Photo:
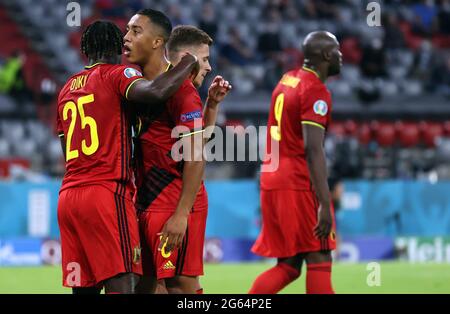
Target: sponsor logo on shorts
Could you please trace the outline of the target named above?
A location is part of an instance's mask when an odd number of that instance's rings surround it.
[[[133,68],[127,68],[124,70],[124,74],[127,78],[131,78],[135,76],[142,76],[142,74],[140,72]]]
[[[135,264],[139,264],[141,260],[141,248],[138,246],[133,249],[133,263]]]
[[[326,102],[322,100],[319,100],[315,102],[313,106],[313,109],[315,113],[321,116],[325,116],[326,115],[328,111],[328,107]]]
[[[163,269],[166,270],[174,270],[176,268],[171,261],[168,261],[164,264]]]
[[[201,118],[202,112],[201,114],[201,110],[197,110],[197,111],[190,112],[182,114],[180,118],[181,122],[184,122],[193,121],[194,119]]]

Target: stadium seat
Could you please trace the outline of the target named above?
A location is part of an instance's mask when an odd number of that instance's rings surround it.
[[[373,134],[374,132],[374,137],[378,144],[383,147],[389,147],[395,144],[396,140],[396,132],[395,128],[394,123],[390,122],[384,122],[374,121],[371,123],[371,127]]]
[[[360,144],[365,145],[369,144],[372,139],[372,131],[370,127],[369,123],[364,122],[359,125],[358,128],[357,133],[358,131],[358,140]]]
[[[349,136],[356,137],[357,137],[358,131],[358,127],[357,123],[353,120],[349,120],[351,119],[344,121],[344,126],[345,134]]]
[[[444,134],[446,137],[450,137],[450,121],[445,121],[443,125]]]
[[[344,137],[346,133],[345,129],[344,124],[342,121],[336,120],[337,121],[333,121],[329,127],[329,133],[337,137],[342,138]]]
[[[436,145],[436,140],[441,137],[444,133],[444,127],[442,123],[436,122],[421,122],[420,127],[424,144],[428,147],[435,147]]]
[[[396,123],[396,127],[399,140],[400,143],[402,147],[410,147],[417,146],[420,142],[420,132],[418,124],[415,122],[404,122],[400,121]]]

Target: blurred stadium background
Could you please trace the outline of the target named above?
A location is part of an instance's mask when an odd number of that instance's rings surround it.
[[[130,16],[143,7],[157,8],[168,14],[174,24],[197,24],[216,40],[212,52],[213,74],[220,73],[233,83],[234,89],[222,106],[219,124],[225,131],[239,134],[242,130],[227,127],[265,125],[272,89],[282,73],[303,64],[300,45],[307,32],[324,29],[337,34],[345,60],[341,75],[326,82],[333,95],[333,123],[325,144],[331,180],[344,190],[336,197],[340,204],[337,216],[339,239],[334,275],[336,292],[391,293],[450,293],[450,0],[393,0],[377,1],[381,7],[381,26],[368,27],[367,1],[353,0],[154,0],[79,0],[81,11],[81,26],[67,26],[67,0],[0,0],[0,293],[70,292],[61,287],[59,266],[60,258],[59,233],[56,220],[57,197],[64,166],[59,141],[55,134],[55,104],[59,89],[71,74],[80,70],[85,62],[79,51],[80,34],[86,25],[99,18],[113,20],[124,30]],[[248,252],[259,231],[258,162],[214,162],[207,164],[206,179],[210,205],[205,247],[206,275],[203,281],[206,292],[225,293],[245,293],[256,275],[269,264]],[[370,272],[365,266],[372,261],[380,261],[382,276],[381,287],[369,287],[365,279]],[[284,291],[294,293],[304,292],[302,280]],[[247,143],[246,149],[250,150],[261,143]],[[225,151],[234,148],[225,144]]]

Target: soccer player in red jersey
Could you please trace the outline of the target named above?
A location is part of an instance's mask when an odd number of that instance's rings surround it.
[[[168,47],[170,61],[177,65],[183,53],[190,52],[199,58],[200,69],[198,75],[193,75],[190,80],[186,80],[174,96],[168,101],[164,111],[154,113],[151,120],[144,116],[138,144],[142,152],[141,160],[143,164],[138,171],[138,191],[136,199],[136,205],[139,215],[143,253],[144,277],[140,284],[140,292],[153,292],[155,288],[155,277],[165,284],[168,292],[199,293],[201,289],[198,276],[203,275],[203,249],[208,205],[206,191],[202,181],[204,169],[203,150],[204,128],[215,124],[219,104],[232,87],[220,77],[215,78],[209,90],[204,113],[202,103],[196,88],[200,87],[205,77],[211,70],[209,63],[209,47],[213,40],[204,32],[192,26],[177,27],[170,36],[171,24],[167,17],[161,12],[148,9],[140,12],[130,19],[124,45],[128,51],[127,57],[130,62],[140,65],[146,78],[150,79],[155,75],[165,71],[170,65],[165,58],[165,44],[169,37]],[[181,161],[175,161],[171,149],[180,139],[172,135],[174,127],[185,127],[181,135],[184,148],[190,147],[191,156]]]
[[[342,56],[336,36],[327,32],[319,31],[308,34],[303,44],[305,60],[302,68],[284,74],[273,93],[268,122],[267,148],[269,152],[276,141],[279,148],[279,168],[274,172],[266,172],[262,169],[261,182],[262,230],[252,249],[254,253],[266,257],[274,257],[278,259],[277,265],[258,276],[254,282],[249,293],[275,294],[300,276],[302,263],[305,259],[307,266],[306,293],[334,293],[331,281],[331,273],[332,261],[331,252],[335,247],[334,215],[327,180],[326,160],[323,148],[324,137],[331,120],[331,95],[324,83],[328,77],[338,74],[342,63]]]
[[[142,106],[148,106],[165,100],[173,94],[197,65],[196,57],[189,55],[171,71],[166,73],[152,82],[145,80],[139,72],[132,68],[119,64],[123,46],[123,34],[112,22],[97,21],[88,26],[82,35],[81,50],[88,57],[90,66],[70,78],[61,90],[58,99],[57,127],[66,161],[66,171],[60,192],[58,204],[58,221],[61,235],[62,253],[63,285],[73,288],[73,293],[98,293],[104,285],[106,293],[133,293],[138,275],[142,273],[139,233],[137,219],[132,200],[134,192],[133,173],[130,167],[131,155],[131,131],[130,127],[131,107],[128,102],[143,102]]]

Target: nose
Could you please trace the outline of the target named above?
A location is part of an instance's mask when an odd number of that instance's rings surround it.
[[[130,35],[129,37],[130,31],[127,31],[123,39],[124,39],[124,42],[130,42]]]
[[[210,71],[211,73],[212,69],[210,63],[208,62],[205,70],[209,73]]]

